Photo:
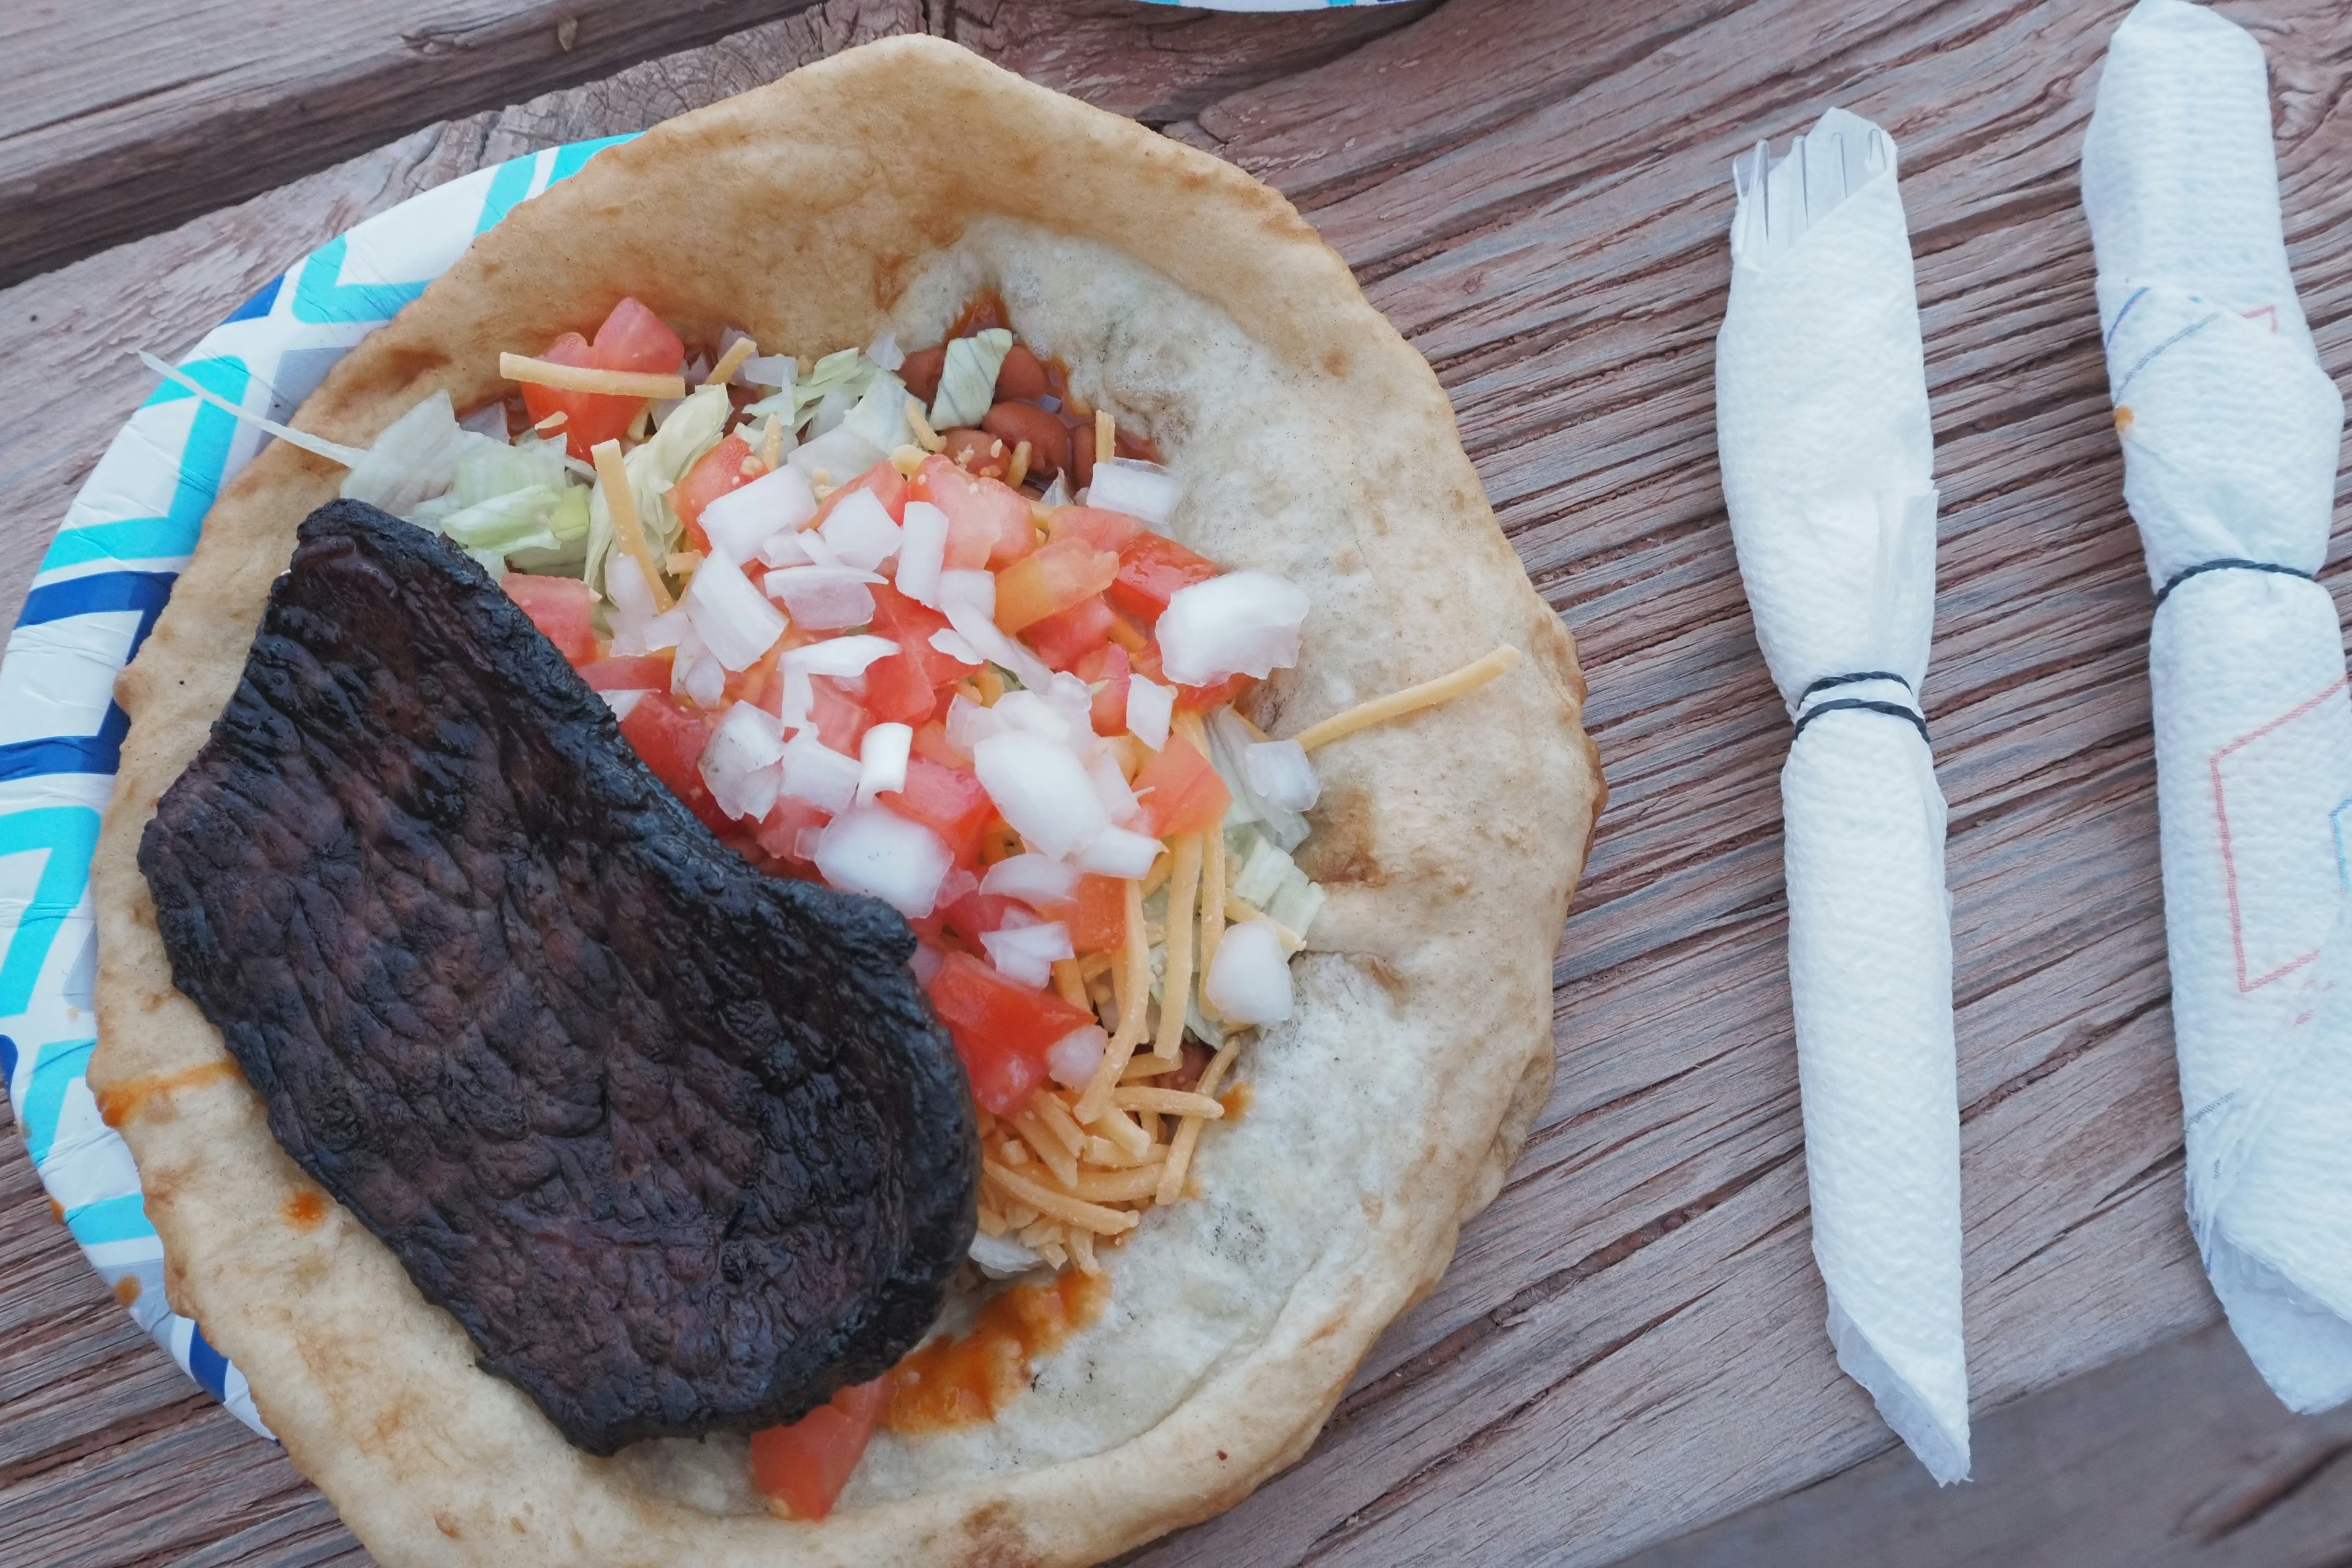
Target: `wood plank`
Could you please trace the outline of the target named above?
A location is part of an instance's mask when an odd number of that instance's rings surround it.
[[[126,0],[104,7],[37,2],[0,8],[0,48],[12,61],[13,90],[0,100],[0,283],[9,283],[306,175],[424,125],[604,76],[650,56],[701,45],[808,5],[812,0],[679,0],[651,5],[626,0]]]
[[[1837,1563],[1843,1568],[1962,1568],[1966,1564],[2048,1563],[2077,1568],[2326,1568],[2345,1562],[2345,1520],[2352,1515],[2352,1412],[2298,1418],[2279,1406],[2224,1327],[2217,1325],[2074,1381],[1978,1423],[1979,1461],[1975,1484],[1940,1490],[1902,1454],[1885,1454],[1829,1481],[1623,1561],[1622,1568],[1744,1568],[1756,1563]]]
[[[1928,699],[1952,826],[1970,1349],[1979,1413],[2213,1321],[2182,1219],[2144,668],[2148,594],[2120,496],[2073,171],[2098,57],[2126,0],[2061,8],[2019,0],[1858,6],[1837,0],[1703,0],[1612,8],[1456,0],[1384,38],[1348,35],[1266,80],[1248,49],[1171,33],[1134,56],[1086,30],[1108,13],[1073,5],[1061,29],[970,0],[943,20],[1028,69],[1152,114],[1292,190],[1446,382],[1489,492],[1538,584],[1578,632],[1594,687],[1590,717],[1615,792],[1556,967],[1559,1081],[1519,1166],[1435,1293],[1382,1342],[1311,1456],[1233,1513],[1136,1556],[1157,1563],[1603,1562],[1884,1454],[1892,1440],[1831,1359],[1809,1253],[1783,956],[1775,778],[1787,738],[1744,615],[1713,462],[1710,345],[1724,303],[1729,157],[1760,130],[1785,136],[1833,100],[1882,117],[1904,145],[1945,499],[1937,641]],[[0,295],[0,342],[41,372],[3,391],[0,472],[47,526],[140,384],[101,342],[183,344],[292,252],[430,180],[476,165],[500,135],[582,135],[616,127],[610,106],[692,93],[694,71],[670,68],[628,87],[425,134],[316,181]],[[2283,166],[2297,273],[2329,368],[2352,368],[2352,198],[2341,186],[2352,22],[2329,0],[2224,5],[2263,31],[2280,65]],[[168,1444],[226,1421],[205,1411],[102,1451],[193,1465]],[[824,26],[913,25],[907,15],[835,3],[794,47],[822,48]],[[0,533],[0,582],[20,580],[40,542]],[[31,1513],[0,1471],[0,1531]],[[237,1562],[303,1561],[271,1539]]]

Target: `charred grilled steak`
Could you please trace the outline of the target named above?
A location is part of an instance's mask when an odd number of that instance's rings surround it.
[[[973,1233],[979,1161],[963,1071],[908,970],[913,937],[881,902],[761,874],[721,844],[637,761],[604,704],[482,570],[439,538],[366,506],[342,500],[314,512],[269,603],[240,683],[201,753],[163,796],[139,853],[177,984],[222,1031],[286,1151],[394,1252],[419,1289],[470,1333],[484,1368],[525,1390],[573,1444],[603,1455],[638,1438],[774,1425],[887,1369],[928,1331]]]

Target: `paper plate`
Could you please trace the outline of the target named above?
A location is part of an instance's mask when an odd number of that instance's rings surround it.
[[[248,462],[268,437],[166,382],[132,415],[75,499],[29,589],[0,667],[0,1070],[36,1169],[56,1208],[93,1267],[171,1358],[248,1426],[266,1435],[241,1373],[206,1342],[198,1324],[168,1310],[160,1243],[146,1216],[136,1169],[124,1142],[102,1122],[84,1078],[94,1040],[95,926],[89,891],[90,861],[129,720],[112,700],[112,682],[154,624],[221,485]],[[575,172],[612,138],[550,149],[462,177],[410,199],[334,238],[261,289],[179,363],[193,380],[241,408],[284,421],[351,347],[393,315],[520,202]]]

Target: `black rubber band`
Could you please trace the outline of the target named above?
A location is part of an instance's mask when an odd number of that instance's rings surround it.
[[[1825,713],[1842,710],[1864,710],[1899,718],[1912,724],[1918,731],[1924,743],[1928,742],[1928,732],[1923,717],[1913,710],[1896,703],[1857,699],[1843,699],[1822,703],[1807,711],[1796,721],[1790,745],[1815,719]]]
[[[2154,607],[2160,607],[2175,588],[2189,579],[2207,573],[2226,570],[2244,570],[2294,577],[2315,583],[2314,574],[2281,564],[2238,559],[2218,559],[2186,568],[2170,578],[2155,595]]]
[[[1844,685],[1878,680],[1895,681],[1908,690],[1912,689],[1907,679],[1896,673],[1886,671],[1862,671],[1825,677],[1811,683],[1800,693],[1797,702],[1801,706],[1805,700],[1818,692]]]

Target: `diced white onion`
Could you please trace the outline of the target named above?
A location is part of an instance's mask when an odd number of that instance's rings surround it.
[[[1108,747],[1097,751],[1088,766],[1089,776],[1094,784],[1097,798],[1112,823],[1122,826],[1132,825],[1139,813],[1139,804],[1120,768],[1116,757]]]
[[[979,883],[980,892],[1013,898],[1046,914],[1061,913],[1076,897],[1080,873],[1076,867],[1037,853],[1021,853],[1003,859],[991,866]]]
[[[709,502],[700,515],[700,523],[714,551],[740,564],[751,560],[764,542],[779,532],[793,532],[803,527],[817,510],[817,501],[805,476],[789,466],[775,469]]]
[[[977,665],[985,662],[981,653],[965,638],[950,626],[934,632],[928,642],[932,648],[961,662]]]
[[[1090,480],[1089,505],[1138,518],[1154,530],[1164,532],[1181,500],[1181,485],[1164,466],[1141,460],[1112,458],[1097,461]]]
[[[1129,731],[1154,752],[1166,747],[1177,691],[1171,687],[1163,686],[1139,675],[1130,675],[1127,699],[1126,720]]]
[[[1071,739],[1072,730],[1067,719],[1052,706],[1036,690],[1007,690],[991,709],[1001,727],[1037,735],[1055,742],[1066,743]]]
[[[640,634],[644,652],[650,653],[680,647],[687,637],[693,635],[691,623],[682,606],[653,616],[642,624]],[[697,651],[700,649],[700,638],[696,636]]]
[[[1061,718],[1067,733],[1083,738],[1093,736],[1092,715],[1092,689],[1086,681],[1066,671],[1055,671],[1040,692],[1045,703]]]
[[[1246,921],[1226,928],[1203,984],[1203,994],[1227,1025],[1265,1025],[1286,1020],[1292,1012],[1294,997],[1290,970],[1278,931],[1270,921]]]
[[[826,882],[834,888],[879,898],[910,918],[919,919],[932,913],[940,886],[953,861],[947,845],[930,829],[883,807],[865,805],[836,816],[818,835],[813,861]]]
[[[1075,956],[1067,927],[1060,921],[1006,928],[981,933],[980,941],[992,965],[1013,979],[1041,988],[1051,983],[1051,963]]]
[[[792,650],[786,654],[784,663],[805,670],[808,674],[845,678],[862,676],[871,663],[899,651],[897,642],[872,634],[832,638]]]
[[[1077,857],[1077,865],[1085,871],[1129,879],[1145,877],[1161,851],[1160,841],[1127,828],[1110,825],[1098,832]]]
[[[506,407],[502,402],[492,402],[479,406],[459,419],[460,427],[471,433],[482,436],[503,444],[509,440]]]
[[[905,789],[912,733],[911,726],[898,722],[884,722],[872,725],[862,737],[856,800],[859,805],[872,804],[878,794]]]
[[[984,616],[992,617],[995,606],[996,581],[993,573],[979,569],[959,569],[941,572],[939,607],[943,610],[959,604],[968,605]]]
[[[763,817],[775,802],[781,782],[780,763],[786,753],[774,716],[746,701],[733,704],[717,726],[698,762],[698,770],[719,808],[733,818]]]
[[[674,673],[679,678],[674,681],[674,686],[697,703],[706,707],[716,705],[723,694],[727,669],[716,656],[706,650],[691,659],[679,658],[674,665]]]
[[[950,746],[969,758],[979,742],[999,732],[1003,727],[991,709],[975,702],[959,692],[951,698],[946,721],[946,735]]]
[[[1047,1071],[1056,1082],[1070,1088],[1082,1088],[1090,1082],[1108,1045],[1107,1032],[1099,1025],[1081,1026],[1049,1047],[1046,1054]]]
[[[1234,798],[1226,821],[1237,824],[1256,821],[1277,847],[1286,850],[1296,847],[1309,833],[1304,816],[1258,795],[1250,784],[1242,758],[1255,739],[1228,704],[1208,714],[1205,727],[1210,744],[1210,759]]]
[[[763,355],[754,354],[744,361],[733,378],[735,384],[756,387],[788,388],[798,379],[797,361],[790,355]]]
[[[865,356],[885,370],[895,373],[900,369],[906,357],[892,331],[885,331],[874,340],[865,352]]]
[[[809,723],[814,703],[814,689],[810,672],[787,656],[782,665],[782,677],[780,707],[780,717],[783,730],[789,735],[803,728]]]
[[[621,555],[608,568],[605,580],[605,590],[618,611],[625,616],[641,622],[656,618],[656,602],[642,567],[634,555]],[[676,646],[674,642],[658,646]]]
[[[898,590],[928,607],[938,608],[946,545],[950,527],[945,513],[929,502],[909,501],[905,505],[896,574]]]
[[[782,601],[792,622],[810,631],[839,630],[870,622],[876,606],[869,584],[882,581],[873,574],[850,568],[809,565],[767,572],[761,583],[767,595]]]
[[[782,531],[769,536],[760,546],[757,558],[767,566],[782,568],[816,563],[804,542],[814,536],[793,531]]]
[[[928,987],[943,964],[943,956],[940,951],[927,942],[918,940],[916,951],[908,964],[919,983]],[[944,901],[953,902],[951,898]]]
[[[853,490],[835,506],[820,530],[820,535],[845,565],[873,572],[900,548],[901,530],[870,489]]]
[[[1011,1278],[1039,1267],[1044,1261],[1041,1256],[1009,1236],[995,1237],[975,1230],[968,1249],[968,1255],[985,1275],[994,1279]]]
[[[813,483],[821,480],[837,486],[854,479],[882,460],[887,454],[850,427],[838,425],[797,448],[786,461]]]
[[[992,617],[992,611],[977,608],[969,598],[943,595],[948,599],[943,607],[952,627],[986,659],[1010,671],[1026,689],[1041,689],[1050,681],[1053,670],[996,626]]]
[[[782,636],[787,625],[784,616],[729,558],[714,553],[698,567],[681,601],[694,627],[710,651],[729,671],[740,671],[757,662]]]
[[[605,690],[600,693],[611,710],[616,721],[625,720],[633,709],[648,693],[643,689]]]
[[[1249,743],[1243,752],[1243,768],[1254,793],[1287,810],[1303,812],[1313,807],[1319,796],[1319,777],[1303,748],[1294,740]]]
[[[803,729],[783,746],[781,792],[832,813],[843,813],[854,804],[862,770],[859,761],[834,751],[824,745],[814,731]]]
[[[1065,473],[1057,473],[1052,483],[1039,499],[1039,504],[1049,511],[1061,506],[1070,504],[1071,498]]]
[[[1069,856],[1110,826],[1087,773],[1066,747],[1034,734],[1004,731],[977,742],[973,754],[978,779],[1009,825],[1035,848],[1056,858]]]
[[[1305,592],[1277,574],[1240,570],[1182,587],[1172,595],[1156,627],[1166,676],[1179,685],[1203,686],[1236,673],[1260,678],[1297,660],[1301,628],[1310,603]]]

